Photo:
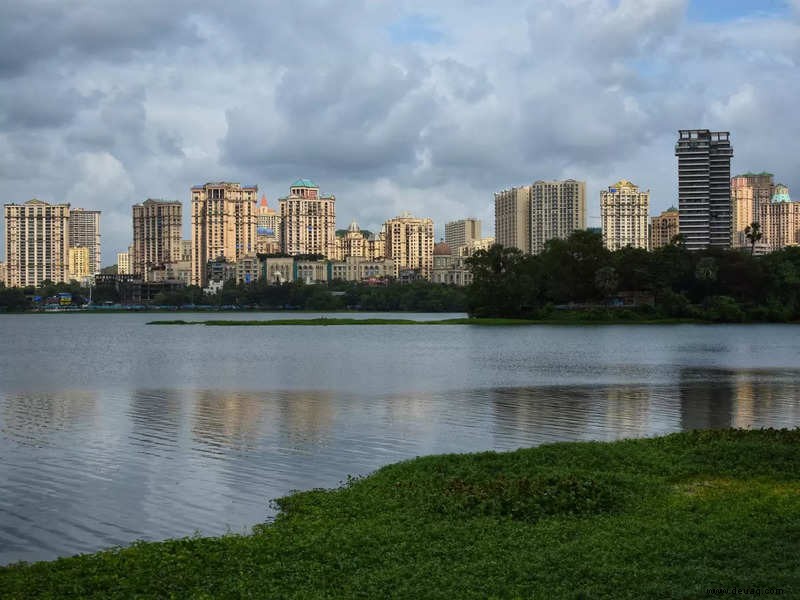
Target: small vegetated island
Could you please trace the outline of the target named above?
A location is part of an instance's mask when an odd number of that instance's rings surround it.
[[[761,595],[790,595],[800,590],[800,470],[800,430],[720,430],[687,432],[659,438],[602,443],[562,443],[511,452],[426,457],[388,466],[365,478],[352,479],[338,489],[296,493],[277,501],[280,512],[274,522],[256,526],[251,534],[137,543],[130,547],[47,562],[0,567],[0,598],[354,598],[699,598],[734,589]]]

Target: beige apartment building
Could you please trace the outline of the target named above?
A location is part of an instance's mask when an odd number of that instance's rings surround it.
[[[761,207],[770,204],[774,191],[773,174],[765,172],[760,173],[749,173],[732,177],[730,182],[732,219],[731,246],[737,248],[745,248],[750,246],[744,230],[753,223],[759,221],[761,213]]]
[[[788,246],[800,245],[800,202],[794,202],[790,200],[788,187],[778,183],[775,187],[775,192],[770,202],[761,203],[760,208],[759,220],[764,238],[762,241],[770,251],[778,250]]]
[[[89,252],[89,274],[99,273],[101,268],[101,246],[100,219],[101,211],[78,208],[70,208],[69,243],[71,248],[87,248]]]
[[[265,195],[262,195],[261,201],[257,209],[256,218],[256,253],[263,254],[274,254],[281,252],[281,218],[279,213],[274,209],[269,206]]]
[[[359,281],[363,281],[371,279],[384,279],[394,277],[396,272],[395,265],[393,260],[384,258],[374,259],[358,256],[349,256],[340,261],[331,262],[331,280]]]
[[[88,247],[70,247],[68,252],[69,272],[69,276],[70,280],[75,280],[82,283],[93,273],[90,268],[90,252]]]
[[[569,179],[561,181],[535,181],[530,188],[530,242],[526,252],[537,254],[543,251],[547,241],[551,239],[567,239],[573,232],[586,228],[586,182]]]
[[[6,280],[9,287],[39,286],[43,281],[64,282],[69,280],[69,224],[70,204],[52,205],[37,199],[32,199],[21,205],[13,204],[4,204],[6,256]]]
[[[465,261],[469,255],[454,251],[446,241],[435,244],[433,252],[433,266],[431,282],[450,285],[465,286],[472,283],[472,273]],[[468,245],[461,245],[462,250],[469,247]]]
[[[334,243],[334,251],[331,257],[333,260],[342,261],[349,257],[366,257],[368,253],[369,240],[362,232],[357,222],[353,221],[343,235],[336,235]]]
[[[123,275],[128,274],[132,274],[132,270],[130,258],[131,252],[124,252],[122,253],[117,253],[117,274]]]
[[[627,247],[648,249],[648,228],[650,191],[640,191],[638,186],[627,180],[622,180],[602,191],[600,201],[603,245],[607,250],[614,251]]]
[[[281,226],[282,252],[291,255],[319,254],[325,257],[333,257],[335,253],[335,196],[321,196],[317,185],[308,179],[298,179],[291,185],[289,196],[279,199]]]
[[[530,202],[531,186],[523,186],[503,190],[494,194],[495,206],[495,229],[496,243],[506,247],[513,247],[525,252],[529,251],[530,245],[530,227],[531,223]]]
[[[4,262],[0,262],[0,285],[5,286],[6,284],[7,277],[6,276],[6,263]]]
[[[181,257],[182,219],[182,204],[178,201],[170,201],[149,199],[132,207],[133,235],[131,266],[133,273],[140,276],[146,281],[161,277],[154,275],[154,271],[163,271],[167,264],[179,261]]]
[[[191,283],[203,287],[207,280],[207,261],[223,256],[228,262],[237,262],[241,257],[255,252],[256,239],[256,206],[258,186],[243,186],[238,183],[228,182],[212,182],[191,187],[192,205],[192,270]]]
[[[401,215],[387,221],[384,226],[386,235],[386,256],[394,261],[397,271],[411,269],[420,273],[423,277],[430,279],[433,265],[434,228],[433,221],[429,218],[417,218],[406,212]]]
[[[474,218],[468,218],[445,223],[445,242],[452,251],[457,254],[460,248],[470,245],[481,239],[481,221]]]
[[[679,235],[679,212],[677,208],[673,206],[652,219],[651,220],[649,249],[653,250],[670,244],[675,236]]]

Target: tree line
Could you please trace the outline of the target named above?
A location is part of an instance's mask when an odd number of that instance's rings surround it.
[[[572,305],[579,305],[584,317],[601,320],[630,317],[675,318],[693,318],[721,322],[762,321],[786,322],[800,319],[800,247],[790,247],[758,257],[747,251],[712,249],[689,252],[678,238],[671,244],[652,251],[630,248],[611,252],[603,247],[601,234],[578,230],[565,240],[555,239],[548,241],[543,252],[537,255],[527,255],[516,249],[498,245],[478,252],[467,261],[473,273],[473,282],[466,293],[469,315],[483,317],[550,318]],[[613,308],[614,300],[622,292],[640,292],[651,297],[653,303],[622,309]]]

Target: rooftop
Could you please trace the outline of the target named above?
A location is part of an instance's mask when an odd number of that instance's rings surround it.
[[[300,178],[293,182],[290,187],[318,188],[318,187],[314,182],[309,179],[304,178]]]

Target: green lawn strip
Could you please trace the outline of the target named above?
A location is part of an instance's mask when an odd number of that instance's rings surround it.
[[[282,511],[274,523],[256,526],[252,535],[173,540],[40,563],[0,568],[0,598],[252,597],[309,598],[530,598],[672,598],[705,597],[708,587],[783,588],[785,597],[800,592],[800,570],[796,569],[800,540],[800,431],[751,431],[725,430],[688,432],[659,438],[608,443],[555,444],[513,452],[425,457],[384,467],[369,477],[353,480],[339,489],[300,492],[277,501]]]
[[[691,321],[674,319],[646,320],[608,320],[604,321],[571,319],[556,319],[538,320],[503,318],[460,318],[424,321],[407,319],[394,319],[372,318],[357,319],[343,318],[324,318],[257,320],[205,320],[199,321],[175,320],[160,320],[148,322],[147,325],[195,325],[218,326],[285,326],[289,325],[312,326],[371,325],[465,325],[488,326],[549,325],[613,325],[626,324],[634,325],[649,324],[673,324],[702,323],[695,320]]]

